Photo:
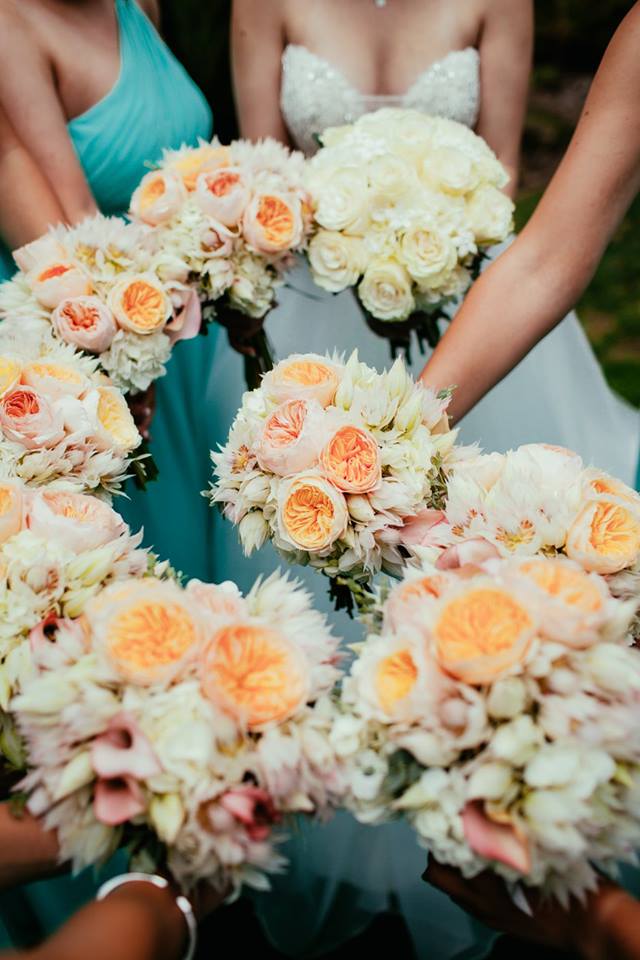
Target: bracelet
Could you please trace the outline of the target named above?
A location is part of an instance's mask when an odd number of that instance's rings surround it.
[[[166,889],[171,886],[165,877],[137,872],[132,872],[117,876],[105,882],[99,889],[96,896],[96,901],[102,901],[117,889],[129,883],[146,882],[160,889]],[[175,899],[176,904],[183,916],[187,927],[188,937],[188,945],[183,960],[193,960],[195,954],[197,939],[197,925],[192,906],[188,898],[179,894]]]

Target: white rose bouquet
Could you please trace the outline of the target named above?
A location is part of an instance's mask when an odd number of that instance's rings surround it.
[[[146,390],[154,380],[164,375],[173,343],[197,335],[201,322],[199,302],[193,290],[163,263],[162,277],[155,265],[157,242],[151,229],[116,218],[97,215],[72,228],[61,227],[13,253],[19,270],[15,277],[0,286],[0,316],[19,322],[27,320],[33,325],[39,321],[62,341],[98,359],[102,368],[121,391],[134,393]]]
[[[76,869],[107,859],[120,846],[128,846],[145,869],[165,866],[186,890],[202,880],[229,894],[244,883],[262,890],[268,887],[266,873],[281,869],[284,863],[276,848],[276,828],[289,814],[321,814],[342,789],[340,768],[330,741],[332,710],[328,696],[337,678],[337,643],[322,616],[311,608],[309,595],[277,573],[242,596],[231,582],[217,586],[191,581],[184,590],[172,581],[130,580],[111,584],[86,604],[81,624],[59,623],[55,643],[35,652],[35,670],[11,704],[27,749],[31,768],[23,784],[28,808],[58,834],[61,860],[71,860]]]
[[[240,140],[223,147],[218,141],[176,151],[166,151],[161,166],[144,177],[131,200],[131,217],[137,222],[153,226],[161,248],[156,264],[161,276],[178,277],[198,291],[207,318],[215,318],[229,330],[233,344],[249,357],[246,364],[248,385],[257,386],[259,375],[272,367],[268,345],[262,329],[263,319],[275,303],[276,293],[293,252],[304,249],[310,225],[307,196],[303,185],[304,156],[293,152],[270,138],[256,143]]]
[[[313,210],[314,228],[308,249],[308,259],[315,283],[333,293],[354,287],[366,316],[375,329],[401,344],[408,344],[411,330],[434,346],[439,336],[438,319],[449,317],[450,308],[464,294],[477,274],[484,249],[505,239],[512,228],[513,203],[501,190],[509,180],[506,172],[484,140],[459,123],[406,110],[388,108],[362,117],[352,125],[329,129],[322,134],[320,151],[308,162],[306,180]]]
[[[224,449],[212,453],[216,476],[210,495],[212,502],[221,505],[224,515],[236,525],[247,555],[269,539],[289,562],[310,564],[331,578],[331,591],[338,603],[350,607],[353,598],[366,604],[367,586],[377,571],[399,572],[405,558],[399,546],[406,525],[428,526],[442,517],[435,508],[442,506],[448,472],[462,452],[455,447],[456,433],[449,430],[446,412],[449,396],[438,396],[414,382],[399,358],[389,371],[381,374],[359,361],[355,352],[346,364],[338,359],[311,355],[289,356],[264,377],[260,388],[245,395]]]
[[[629,624],[636,605],[613,597],[605,580],[564,556],[495,560],[444,572],[428,564],[410,571],[380,606],[381,629],[363,644],[344,687],[333,736],[348,769],[350,807],[361,821],[374,824],[393,817],[405,816],[416,831],[418,841],[438,859],[473,877],[489,867],[514,886],[520,882],[566,901],[570,895],[579,896],[597,884],[596,868],[613,871],[618,861],[634,862],[640,839],[640,738],[636,719],[640,694],[640,651],[630,646]]]

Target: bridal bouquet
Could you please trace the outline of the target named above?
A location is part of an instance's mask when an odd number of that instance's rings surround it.
[[[380,569],[397,572],[405,561],[398,544],[408,524],[419,526],[425,510],[430,524],[431,509],[443,507],[448,471],[462,453],[455,447],[456,433],[449,431],[446,413],[449,396],[438,396],[414,382],[399,358],[389,371],[381,374],[359,361],[356,353],[345,363],[336,358],[297,354],[283,361],[264,377],[260,388],[245,394],[224,449],[212,453],[216,477],[209,497],[222,506],[224,515],[237,526],[246,555],[270,539],[288,562],[310,564],[330,577],[335,598],[350,607],[351,597],[366,600],[365,586]]]
[[[340,769],[330,742],[332,712],[328,695],[337,677],[337,644],[322,616],[311,608],[309,595],[285,577],[276,573],[243,597],[232,583],[215,586],[192,580],[183,590],[174,581],[130,580],[112,584],[86,603],[81,621],[58,623],[54,643],[35,649],[36,671],[11,704],[27,748],[31,768],[23,785],[29,809],[58,833],[61,859],[71,859],[76,869],[107,859],[119,845],[128,845],[147,868],[167,865],[177,882],[188,889],[201,880],[230,891],[245,883],[258,888],[268,887],[265,873],[283,868],[284,860],[277,854],[275,828],[289,813],[323,813],[341,788]]]
[[[217,140],[196,147],[166,152],[160,167],[145,176],[131,199],[131,215],[136,222],[151,225],[159,237],[160,251],[157,263],[161,275],[176,276],[196,287],[205,305],[205,316],[215,318],[231,330],[235,344],[242,342],[257,353],[261,372],[272,366],[261,322],[275,303],[276,292],[293,253],[305,247],[309,227],[308,202],[303,184],[304,157],[269,138],[256,143],[240,140],[223,147]]]
[[[19,270],[15,277],[0,286],[0,315],[18,323],[27,320],[52,330],[60,340],[95,357],[116,386],[124,392],[143,391],[166,372],[165,367],[174,341],[195,336],[200,328],[200,306],[195,292],[164,264],[161,278],[155,265],[156,239],[149,228],[131,224],[117,217],[109,218],[97,215],[72,228],[60,227],[14,253]]]
[[[629,624],[635,605],[613,598],[605,581],[563,556],[495,560],[445,573],[427,564],[410,572],[381,605],[381,634],[367,638],[345,684],[333,736],[334,746],[348,766],[349,803],[359,820],[371,824],[402,815],[412,824],[419,840],[440,862],[455,866],[469,878],[490,867],[512,884],[536,886],[566,902],[570,894],[579,896],[597,885],[596,867],[613,870],[617,861],[633,862],[640,843],[640,738],[636,716],[640,702],[640,651],[629,646]]]
[[[382,331],[387,324],[409,324],[406,328],[387,327],[385,332],[393,337],[412,328],[433,345],[438,339],[437,319],[447,316],[447,308],[464,294],[477,274],[483,249],[506,239],[512,228],[513,203],[501,190],[509,180],[506,172],[484,140],[460,123],[411,111],[389,108],[361,117],[352,125],[328,129],[322,134],[320,151],[308,162],[307,181],[314,217],[314,232],[308,248],[308,259],[315,283],[334,293],[354,286],[365,313]]]
[[[47,327],[25,320],[3,321],[0,327],[0,477],[18,478],[31,486],[55,488],[81,492],[92,491],[106,495],[117,491],[132,464],[130,456],[142,441],[122,393],[97,371],[97,362],[56,339]]]
[[[640,603],[640,496],[622,482],[594,468],[585,468],[579,456],[566,450],[535,443],[504,454],[494,453],[471,458],[460,464],[448,483],[446,504],[442,513],[431,515],[431,524],[420,541],[407,549],[431,557],[435,546],[438,566],[443,569],[491,557],[567,556],[587,571],[604,576],[614,594]],[[633,632],[640,637],[640,623],[636,622]]]

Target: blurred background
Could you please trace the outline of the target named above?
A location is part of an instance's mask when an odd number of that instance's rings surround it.
[[[579,116],[589,84],[608,41],[621,19],[631,6],[630,0],[536,0],[536,46],[534,71],[523,153],[523,171],[517,218],[519,229],[526,222],[565,150]],[[640,198],[620,229],[579,308],[579,314],[612,386],[640,407]],[[228,31],[231,1],[227,0],[162,0],[165,37],[209,98],[216,121],[216,131],[223,141],[237,135],[229,72]]]

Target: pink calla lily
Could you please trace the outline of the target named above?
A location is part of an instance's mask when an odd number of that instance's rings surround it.
[[[490,559],[499,558],[500,554],[496,547],[484,538],[472,538],[450,547],[441,554],[436,563],[436,568],[443,571],[450,570],[456,570],[469,565],[479,565]]]
[[[55,636],[58,628],[63,621],[54,614],[50,612],[42,621],[32,628],[29,634],[29,640],[31,651],[35,655],[50,643],[55,641]]]
[[[94,740],[91,750],[92,766],[99,778],[109,780],[116,778],[132,778],[140,782],[160,773],[162,768],[150,742],[139,726],[134,717],[129,714],[123,713],[112,718],[106,731]]]
[[[111,779],[102,779],[97,782],[94,795],[94,812],[97,820],[108,826],[118,826],[130,820],[146,810],[143,792],[138,782],[133,777],[119,777]]]
[[[390,543],[409,547],[414,546],[433,546],[438,545],[439,537],[448,527],[446,516],[443,511],[426,508],[405,522],[403,527],[389,529],[385,535],[385,540]],[[442,529],[438,530],[441,525],[445,525]]]
[[[528,843],[517,831],[513,825],[506,823],[498,823],[492,820],[485,814],[483,801],[474,801],[466,805],[462,816],[465,838],[473,851],[489,860],[500,862],[524,875],[529,874],[531,867],[531,857]]]
[[[165,328],[172,344],[182,340],[192,339],[199,333],[202,321],[202,315],[200,301],[197,294],[194,290],[176,290],[172,297],[175,307],[174,315]]]
[[[266,840],[270,833],[272,825],[277,822],[279,818],[270,796],[265,790],[250,785],[246,785],[227,792],[220,798],[220,805],[238,821],[244,825],[251,840],[257,842]]]

